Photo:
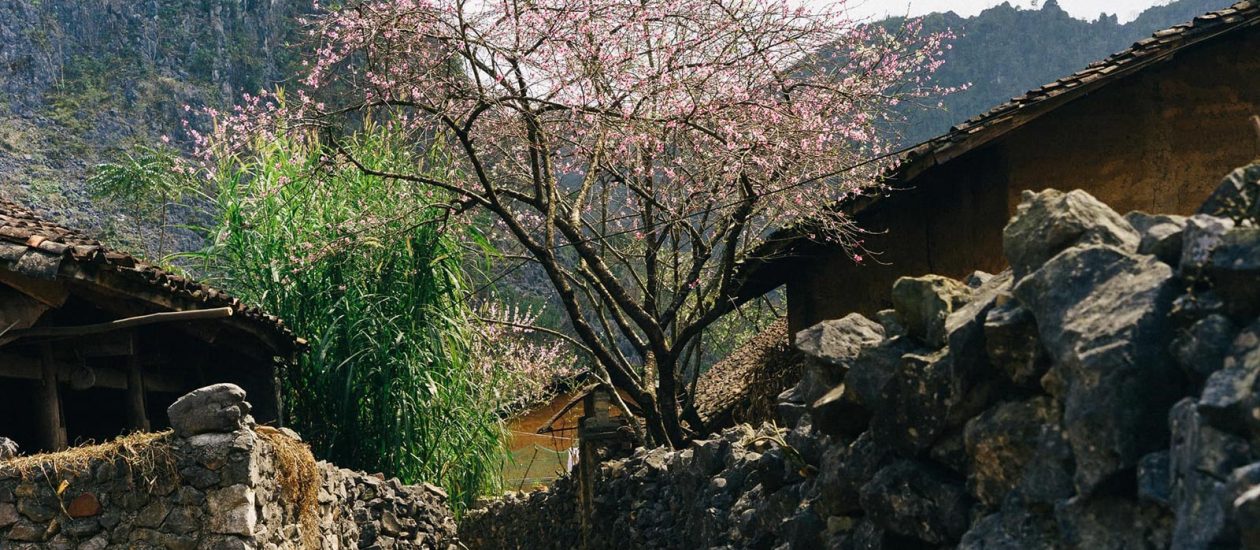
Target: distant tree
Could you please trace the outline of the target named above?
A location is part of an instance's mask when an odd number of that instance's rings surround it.
[[[886,162],[869,160],[891,152],[877,131],[897,102],[931,93],[926,80],[938,66],[945,34],[920,34],[915,20],[891,32],[847,19],[843,1],[818,10],[785,0],[536,0],[491,2],[399,0],[356,2],[334,10],[314,22],[318,46],[301,104],[283,110],[267,98],[253,98],[216,131],[228,134],[263,125],[280,134],[298,125],[346,126],[369,110],[408,121],[419,147],[440,141],[450,152],[451,168],[443,172],[373,169],[346,151],[330,162],[350,163],[369,173],[451,192],[463,207],[483,208],[518,246],[520,256],[541,265],[567,316],[578,348],[591,358],[597,375],[632,397],[642,408],[648,435],[657,443],[678,445],[687,439],[680,418],[690,399],[680,381],[680,361],[707,326],[737,306],[736,267],[771,229],[805,216],[820,218],[814,238],[840,243],[862,262],[861,236],[851,221],[827,208],[837,199],[865,192]]]

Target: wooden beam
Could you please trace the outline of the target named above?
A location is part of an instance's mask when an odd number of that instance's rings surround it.
[[[0,282],[5,284],[42,303],[54,308],[63,306],[68,296],[68,291],[61,282],[34,279],[0,268]]]
[[[40,427],[41,449],[48,451],[58,451],[65,448],[67,437],[61,412],[61,408],[57,370],[53,357],[51,345],[45,345],[42,350],[41,371],[41,386],[37,399],[37,406],[36,417]]]
[[[11,330],[3,336],[9,341],[18,339],[48,337],[48,338],[86,336],[127,329],[154,324],[226,318],[234,315],[231,307],[218,308],[201,310],[162,312],[126,318],[99,324],[76,326],[35,327],[26,329]]]
[[[149,392],[182,393],[204,385],[198,384],[192,371],[164,372],[158,370],[142,368],[143,387]],[[0,379],[6,378],[42,382],[43,376],[41,360],[14,354],[0,353]],[[95,367],[96,382],[94,387],[115,390],[124,390],[128,388],[128,373],[119,369],[103,367]],[[77,363],[68,362],[54,356],[53,363],[55,367],[58,381],[68,384],[73,368],[78,367]],[[169,359],[164,362],[155,360],[148,356],[141,356],[141,367],[154,366],[162,367],[170,364]]]
[[[139,356],[133,353],[128,359],[127,402],[128,420],[129,428],[135,431],[150,431],[150,422],[147,416],[145,396],[145,389]]]

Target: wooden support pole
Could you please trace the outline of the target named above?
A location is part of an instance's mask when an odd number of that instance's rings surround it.
[[[128,358],[127,407],[129,428],[133,431],[149,431],[151,427],[147,414],[144,383],[139,355],[134,352]]]
[[[67,436],[62,415],[57,373],[57,365],[53,357],[52,348],[49,344],[42,347],[42,356],[41,367],[42,373],[41,386],[37,400],[37,417],[41,428],[40,433],[42,449],[49,451],[58,451],[64,449],[67,443]]]

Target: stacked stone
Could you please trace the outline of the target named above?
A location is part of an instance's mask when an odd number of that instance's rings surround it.
[[[38,465],[23,472],[0,467],[0,548],[17,550],[50,549],[104,550],[109,549],[227,550],[308,548],[311,542],[324,549],[359,548],[446,548],[454,544],[454,524],[440,489],[428,486],[414,487],[318,463],[320,489],[314,533],[303,532],[301,504],[280,483],[281,464],[250,418],[244,391],[228,383],[198,389],[175,402],[168,411],[174,432],[142,444],[150,447],[133,453],[93,458],[83,467],[64,469]]]
[[[876,322],[855,314],[799,333],[798,344],[812,359],[808,374],[780,408],[786,417],[807,415],[829,440],[816,488],[804,502],[826,525],[815,543],[840,548],[891,548],[950,545],[965,548],[1201,548],[1260,547],[1260,445],[1260,399],[1255,382],[1260,374],[1260,233],[1254,216],[1217,217],[1219,204],[1253,204],[1260,169],[1252,165],[1233,174],[1198,215],[1188,218],[1135,213],[1122,217],[1082,191],[1027,193],[1003,237],[1010,270],[994,277],[977,273],[964,282],[934,276],[900,279],[893,288],[894,310],[881,313]]]
[[[447,495],[441,488],[428,484],[414,486],[402,484],[396,477],[387,480],[320,462],[324,482],[319,491],[319,519],[321,544],[324,549],[387,548],[402,550],[451,547],[455,542],[455,523],[446,505]]]
[[[780,396],[779,415],[793,430],[784,436],[773,429],[734,429],[681,450],[653,449],[602,465],[591,528],[591,547],[729,548],[1260,548],[1260,199],[1260,164],[1234,172],[1195,217],[1119,215],[1083,191],[1028,193],[1003,235],[1010,270],[994,276],[977,272],[963,281],[934,276],[899,279],[891,292],[894,308],[871,319],[856,314],[799,332],[796,344],[809,358],[800,383]],[[498,502],[472,514],[460,532],[472,548],[572,548],[578,519],[569,514],[577,491],[562,489]]]
[[[564,550],[581,547],[581,526],[578,508],[579,492],[575,478],[566,476],[559,479],[550,486],[531,492],[509,492],[501,497],[481,502],[477,508],[466,512],[460,521],[458,532],[461,543],[472,549],[519,548]]]

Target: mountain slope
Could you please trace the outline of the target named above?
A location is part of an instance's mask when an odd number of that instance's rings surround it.
[[[155,144],[161,135],[177,133],[186,114],[184,106],[224,106],[241,93],[273,86],[293,71],[299,36],[298,16],[311,10],[311,0],[12,0],[0,3],[0,137],[0,194],[27,204],[51,218],[136,248],[152,237],[116,212],[105,212],[87,199],[82,183],[90,167],[138,144]]]

